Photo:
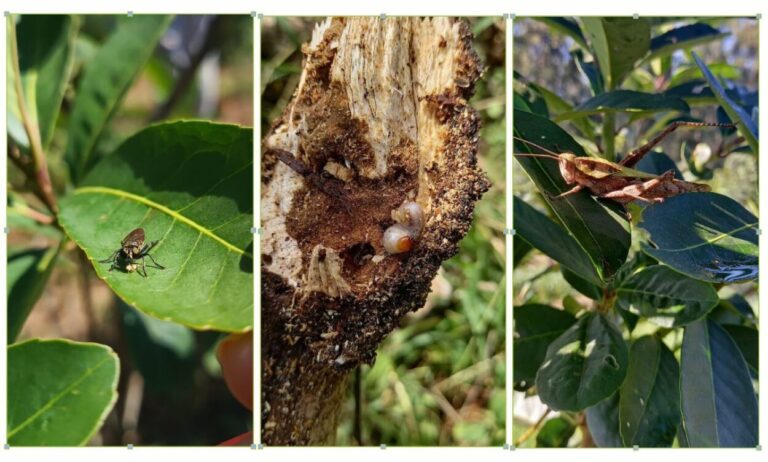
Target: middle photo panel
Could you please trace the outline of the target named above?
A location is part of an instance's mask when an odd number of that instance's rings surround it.
[[[413,446],[501,446],[505,441],[505,249],[504,242],[505,140],[505,27],[503,18],[394,17],[268,18],[262,20],[261,275],[262,376],[261,439],[266,445]]]

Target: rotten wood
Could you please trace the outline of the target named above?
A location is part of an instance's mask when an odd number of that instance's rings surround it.
[[[303,46],[304,62],[299,84],[289,104],[263,139],[261,216],[264,233],[261,243],[262,263],[262,440],[269,445],[332,445],[351,370],[360,364],[373,364],[377,346],[405,314],[422,306],[441,262],[457,253],[457,245],[470,227],[474,205],[489,185],[477,164],[479,118],[468,102],[483,67],[471,46],[472,36],[465,22],[449,18],[332,18],[316,26],[311,41]],[[385,230],[396,224],[392,213],[407,201],[416,202],[424,213],[424,227],[410,252],[388,254],[382,242]]]

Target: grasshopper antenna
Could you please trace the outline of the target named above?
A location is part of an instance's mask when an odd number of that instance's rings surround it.
[[[542,146],[530,141],[524,139],[519,137],[513,136],[513,139],[519,141],[542,151],[547,154],[523,153],[515,153],[514,156],[533,157],[540,157],[552,159],[559,160],[559,156],[552,151]]]

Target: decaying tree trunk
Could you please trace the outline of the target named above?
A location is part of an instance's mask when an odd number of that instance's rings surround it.
[[[457,253],[457,245],[470,226],[474,204],[489,185],[476,164],[479,123],[477,113],[466,103],[483,68],[471,45],[471,34],[465,22],[446,18],[336,18],[317,25],[310,43],[303,46],[305,58],[300,82],[290,103],[263,140],[261,213],[262,219],[262,440],[269,445],[332,445],[349,372],[360,363],[372,363],[379,343],[406,313],[422,306],[441,262]],[[424,225],[410,252],[389,254],[381,241],[386,229],[396,223],[392,213],[406,201],[416,202],[423,212]]]

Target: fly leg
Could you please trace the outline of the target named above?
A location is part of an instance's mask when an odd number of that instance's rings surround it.
[[[152,262],[155,266],[154,267],[158,269],[165,269],[165,267],[157,263],[152,256],[148,253],[142,257],[142,261],[144,257],[149,257]]]
[[[141,275],[146,278],[147,276],[145,262],[144,256],[142,256],[141,261],[141,265],[142,271],[139,271],[137,267],[137,272]]]
[[[117,255],[121,250],[122,249],[118,249],[108,258],[107,259],[98,261],[100,263],[107,263],[112,262],[113,264],[115,260]]]
[[[155,268],[160,269],[166,269],[162,265],[158,264],[154,259],[148,252],[160,241],[154,241],[150,243],[143,246],[139,254],[142,259],[143,264],[145,257],[149,257],[153,264]]]

